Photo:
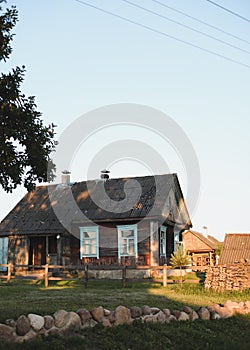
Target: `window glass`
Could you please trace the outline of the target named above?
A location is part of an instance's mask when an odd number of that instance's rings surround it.
[[[119,258],[122,256],[137,256],[137,225],[125,225],[123,226],[118,226],[118,252]]]
[[[160,228],[160,256],[166,256],[166,227],[162,226]]]
[[[98,232],[98,227],[92,226],[94,227],[80,227],[80,258],[85,257],[95,257],[99,258],[98,236],[99,230]]]

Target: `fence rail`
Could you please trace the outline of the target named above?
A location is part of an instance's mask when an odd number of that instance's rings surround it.
[[[143,266],[135,267],[123,265],[111,266],[101,266],[85,264],[77,266],[69,265],[71,266],[57,265],[51,265],[47,264],[43,265],[35,265],[15,264],[9,263],[7,264],[0,264],[0,267],[7,267],[7,274],[5,275],[1,274],[0,278],[6,278],[9,283],[12,278],[16,278],[15,271],[18,268],[25,268],[28,276],[28,274],[32,275],[32,272],[37,271],[34,269],[44,270],[43,274],[44,284],[47,289],[49,284],[49,280],[54,280],[59,279],[49,275],[52,269],[59,270],[61,269],[69,271],[72,270],[84,271],[84,283],[85,287],[87,287],[89,276],[89,270],[122,270],[122,285],[124,289],[126,287],[127,279],[127,270],[133,270],[148,269],[152,271],[163,270],[163,286],[166,287],[167,285],[167,270],[173,268],[165,264],[162,266]],[[33,271],[27,269],[33,269]]]

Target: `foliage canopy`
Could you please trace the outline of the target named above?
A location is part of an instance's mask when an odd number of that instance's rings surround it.
[[[10,192],[19,185],[23,184],[26,189],[30,191],[34,188],[36,181],[41,182],[51,181],[54,177],[54,171],[55,167],[50,157],[51,152],[55,149],[56,143],[54,140],[54,124],[45,126],[41,118],[41,113],[37,111],[34,96],[27,97],[21,93],[21,85],[24,79],[25,66],[13,68],[8,74],[1,73],[0,80],[0,164],[0,184],[6,192]],[[12,30],[16,24],[18,19],[18,12],[15,6],[4,10],[0,5],[0,61],[6,61],[10,56],[12,52],[11,42],[13,38]],[[1,0],[0,3],[6,2]]]

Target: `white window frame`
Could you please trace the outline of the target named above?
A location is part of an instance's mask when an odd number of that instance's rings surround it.
[[[159,249],[160,257],[166,257],[166,251],[167,249],[166,242],[167,244],[166,239],[166,227],[164,226],[160,226],[159,239]],[[163,232],[163,237],[162,239],[161,232]],[[165,249],[165,253],[163,252]]]
[[[174,231],[174,250],[175,252],[177,248],[177,244],[178,246],[180,242],[183,242],[179,240],[179,231]]]
[[[128,256],[133,256],[137,258],[138,258],[138,253],[137,234],[137,226],[136,224],[134,225],[121,225],[117,226],[118,232],[118,259],[120,260],[121,257]],[[128,230],[133,230],[134,232],[133,238],[134,242],[134,252],[133,254],[125,253],[121,253],[122,245],[122,231],[126,231]],[[129,244],[129,240],[132,238],[125,238],[127,242],[127,249],[128,251]]]
[[[80,259],[87,257],[96,257],[98,260],[99,258],[99,227],[97,226],[86,226],[84,227],[80,227]],[[89,249],[89,252],[91,249],[91,241],[94,241],[92,240],[96,240],[95,249],[96,247],[96,252],[95,254],[91,254],[90,251],[88,254],[83,254],[84,241],[89,241],[88,245]],[[96,237],[94,238],[84,238],[83,236],[84,232],[92,232],[96,233]]]

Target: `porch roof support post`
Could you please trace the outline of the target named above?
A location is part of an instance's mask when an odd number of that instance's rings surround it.
[[[48,260],[49,250],[49,238],[47,234],[45,238],[46,240],[46,244],[45,242],[46,246],[46,264]]]

